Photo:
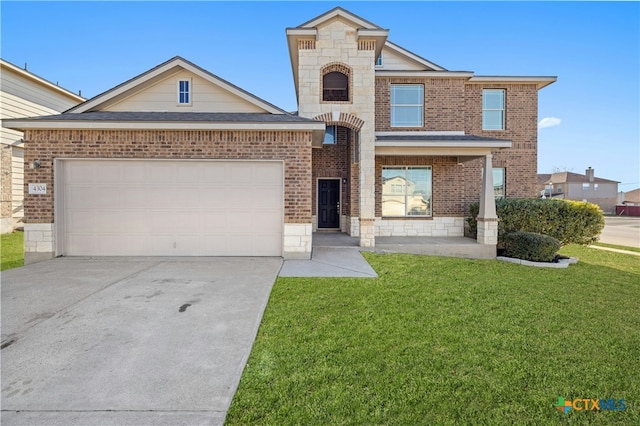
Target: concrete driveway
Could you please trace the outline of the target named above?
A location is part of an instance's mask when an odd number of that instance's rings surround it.
[[[97,259],[61,258],[2,272],[2,425],[210,425],[222,424],[249,354],[273,283],[282,264],[280,258],[103,258]]]

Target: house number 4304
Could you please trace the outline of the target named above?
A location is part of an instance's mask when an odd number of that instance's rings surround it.
[[[29,183],[28,186],[28,193],[31,194],[46,194],[47,192],[47,187],[46,183]]]

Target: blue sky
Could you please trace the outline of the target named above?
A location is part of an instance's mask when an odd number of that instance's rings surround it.
[[[338,5],[390,31],[389,40],[450,70],[474,71],[478,75],[558,75],[558,82],[539,91],[539,140],[538,173],[549,173],[558,168],[582,174],[591,165],[599,177],[621,181],[620,190],[627,191],[640,187],[640,3],[635,2],[225,2],[13,2],[0,2],[2,58],[22,67],[26,62],[30,71],[86,97],[92,97],[173,57],[179,55],[282,108],[293,111],[297,109],[284,28],[299,25]]]

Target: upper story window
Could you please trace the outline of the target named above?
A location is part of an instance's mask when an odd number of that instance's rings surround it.
[[[505,89],[483,89],[482,106],[483,106],[482,125],[482,130],[505,130]]]
[[[423,127],[424,93],[424,87],[420,84],[391,84],[391,127]]]
[[[327,102],[342,101],[349,101],[349,80],[347,75],[337,71],[333,71],[324,75],[323,80],[323,101]]]
[[[375,64],[376,65],[374,66],[378,68],[383,66],[383,56],[382,51],[376,60]]]
[[[177,97],[178,105],[191,105],[191,79],[183,79],[178,81],[177,93]]]

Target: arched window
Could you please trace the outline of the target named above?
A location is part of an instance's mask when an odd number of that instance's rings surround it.
[[[323,101],[327,102],[338,101],[349,101],[349,85],[348,76],[338,71],[333,71],[324,75],[323,80]]]

